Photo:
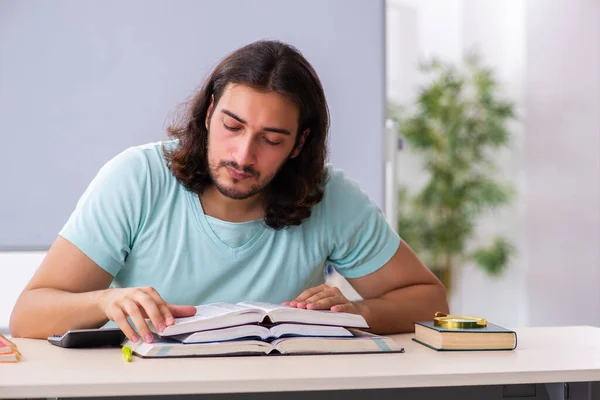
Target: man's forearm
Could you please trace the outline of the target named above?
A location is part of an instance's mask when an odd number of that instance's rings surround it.
[[[416,285],[394,290],[378,298],[364,300],[356,302],[357,307],[368,323],[373,333],[384,334],[414,332],[414,321],[432,320],[436,311],[448,313],[448,306],[445,289],[441,286],[433,284],[427,285]]]
[[[55,289],[44,288],[30,290],[23,293],[17,302],[11,316],[10,325],[11,335],[15,337],[44,338],[56,334],[61,334],[70,329],[98,327],[109,321],[99,307],[100,296],[105,292],[103,290],[83,293],[71,293]]]

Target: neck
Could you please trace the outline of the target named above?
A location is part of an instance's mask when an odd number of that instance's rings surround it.
[[[263,197],[260,193],[247,199],[241,200],[237,200],[229,198],[220,193],[213,184],[203,192],[199,197],[205,215],[224,221],[231,222],[246,222],[264,218],[264,206]]]

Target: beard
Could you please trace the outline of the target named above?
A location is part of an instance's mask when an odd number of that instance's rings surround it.
[[[216,167],[212,166],[209,168],[211,180],[219,192],[226,197],[236,200],[242,200],[247,199],[261,192],[269,182],[270,178],[265,185],[260,185],[260,174],[251,167],[248,166],[242,167],[234,161],[221,161]],[[245,190],[238,189],[234,187],[227,186],[219,180],[219,176],[218,169],[227,167],[232,168],[250,175],[250,177],[245,179],[250,179],[254,178],[257,182],[249,188]],[[239,180],[232,178],[233,183],[235,184],[239,182]]]
[[[262,192],[271,182],[281,167],[275,172],[261,179],[261,174],[253,168],[249,166],[245,166],[243,167],[233,161],[222,161],[215,165],[209,165],[209,169],[210,177],[217,190],[224,196],[234,200],[244,200],[252,197]],[[245,179],[255,179],[256,183],[246,189],[239,189],[233,186],[229,186],[219,179],[219,169],[225,169],[227,166],[250,175],[251,176]],[[232,178],[234,185],[241,181],[234,178]]]

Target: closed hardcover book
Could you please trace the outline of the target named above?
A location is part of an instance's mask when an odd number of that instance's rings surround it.
[[[516,348],[517,344],[517,334],[513,331],[494,324],[489,323],[484,327],[470,329],[450,328],[446,328],[435,325],[433,321],[425,321],[423,322],[415,322],[415,336],[413,340],[435,350],[442,351],[458,351],[477,350],[481,351],[500,350],[512,350]]]

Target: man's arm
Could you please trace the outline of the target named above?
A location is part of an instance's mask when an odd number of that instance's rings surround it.
[[[359,311],[365,318],[374,332],[383,333],[412,332],[414,328],[413,322],[418,321],[431,320],[436,312],[449,313],[446,290],[434,274],[422,263],[409,246],[402,240],[399,247],[391,259],[382,267],[376,271],[363,277],[348,280],[364,300],[355,303]]]
[[[414,331],[414,321],[432,320],[435,312],[449,312],[445,288],[430,270],[422,263],[409,246],[402,240],[399,248],[389,261],[383,266],[371,274],[357,278],[348,279],[348,281],[364,300],[351,303],[340,293],[339,289],[323,286],[309,289],[288,304],[295,307],[313,309],[330,309],[334,311],[359,313],[363,315],[374,333],[386,334],[393,333],[410,332]]]
[[[108,288],[112,280],[112,276],[97,265],[82,252],[69,242],[59,236],[49,250],[42,263],[19,297],[12,311],[10,321],[10,330],[12,335],[17,337],[43,338],[56,334],[60,334],[70,329],[98,327],[108,321],[98,305],[102,290]]]
[[[102,326],[110,319],[116,322],[128,338],[137,341],[137,337],[133,339],[135,333],[125,317],[130,317],[144,340],[151,341],[146,337],[150,332],[145,322],[145,317],[149,317],[157,328],[160,324],[173,325],[173,317],[194,315],[195,307],[174,306],[166,304],[152,288],[131,288],[107,289],[114,278],[70,242],[59,236],[48,252],[42,263],[17,300],[11,315],[9,329],[13,337],[44,338],[56,334],[61,334],[71,329],[94,328]]]

